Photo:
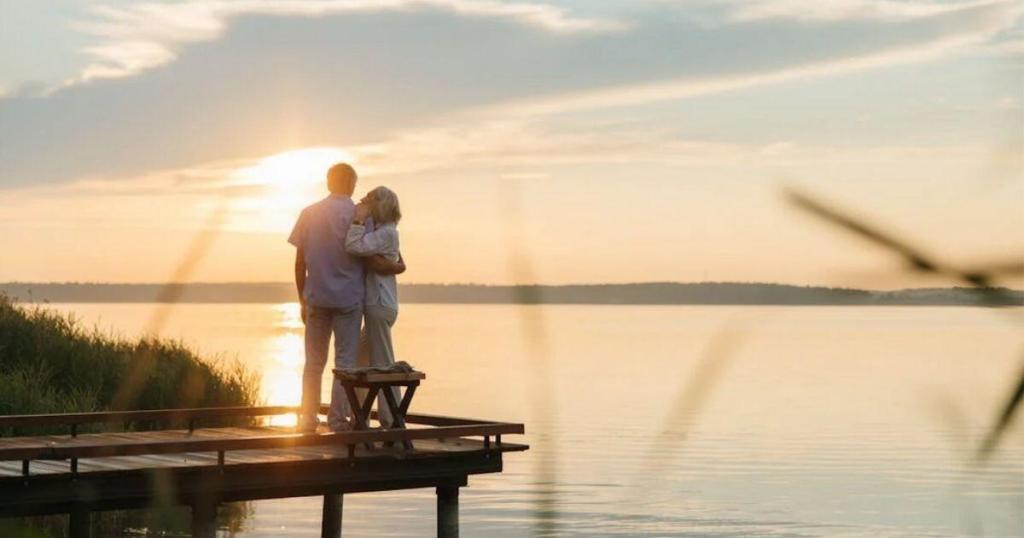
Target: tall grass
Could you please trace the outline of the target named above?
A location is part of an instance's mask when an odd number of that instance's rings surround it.
[[[207,362],[179,342],[147,338],[132,340],[112,337],[97,330],[84,328],[71,317],[38,307],[18,305],[0,294],[0,414],[56,413],[108,410],[131,365],[144,362],[148,367],[137,395],[124,408],[149,409],[235,405],[254,405],[257,400],[258,383],[256,378],[237,365],[227,366]],[[38,431],[9,431],[0,431],[4,435],[34,433]]]
[[[255,405],[258,397],[258,379],[238,365],[228,366],[207,362],[179,342],[147,338],[133,340],[112,337],[97,330],[84,328],[72,317],[34,306],[20,306],[0,293],[0,415],[102,411],[108,410],[129,372],[142,364],[146,367],[140,386],[124,409],[150,409],[238,405]],[[148,511],[120,511],[96,513],[91,526],[103,536],[123,535],[130,528],[133,533],[186,535],[189,518],[187,508],[160,506]],[[0,520],[0,536],[61,536],[65,525],[63,516]],[[245,503],[232,503],[221,508],[221,524],[233,535],[251,508]],[[0,436],[68,432],[62,427],[0,428]],[[97,424],[84,429],[100,430],[108,426]],[[147,424],[134,424],[135,429],[156,426]]]

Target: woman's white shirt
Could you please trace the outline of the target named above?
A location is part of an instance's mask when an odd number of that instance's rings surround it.
[[[395,223],[389,223],[378,225],[370,232],[366,232],[366,225],[352,223],[348,229],[345,245],[347,252],[360,256],[382,255],[392,261],[397,261],[399,257],[399,236]],[[367,269],[365,279],[365,304],[386,306],[398,310],[397,280],[395,275],[380,275]]]

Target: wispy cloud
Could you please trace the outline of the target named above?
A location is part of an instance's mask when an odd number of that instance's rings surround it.
[[[661,101],[683,99],[761,86],[844,74],[895,65],[923,62],[966,51],[983,44],[1012,24],[1020,11],[1019,6],[998,2],[976,16],[974,22],[932,39],[897,47],[768,70],[716,76],[684,77],[644,84],[632,84],[564,94],[548,98],[532,99],[498,105],[501,111],[515,115],[543,115],[583,110],[635,105]]]
[[[1001,4],[1010,5],[1017,3],[1009,0],[975,0],[947,2],[915,2],[887,0],[728,0],[724,3],[729,7],[728,16],[730,20],[743,22],[773,20],[793,20],[808,23],[823,23],[856,20],[901,21],[947,14],[974,8]]]
[[[623,28],[625,24],[615,21],[572,17],[564,9],[546,4],[473,0],[201,0],[174,4],[154,3],[141,3],[120,7],[101,6],[95,9],[96,20],[77,22],[74,27],[101,40],[100,44],[86,48],[83,52],[94,60],[79,75],[66,83],[71,84],[97,79],[129,76],[174,61],[182,47],[195,43],[214,40],[222,34],[232,18],[248,15],[283,16],[310,16],[384,12],[405,12],[424,9],[444,10],[460,16],[499,18],[513,20],[558,34],[615,31]]]
[[[649,126],[621,127],[611,133],[589,128],[587,122],[567,125],[540,118],[521,118],[516,120],[465,121],[434,128],[410,129],[379,143],[351,146],[346,149],[370,177],[405,176],[426,172],[437,175],[473,169],[502,171],[502,177],[524,178],[551,177],[549,172],[539,174],[533,170],[549,170],[553,167],[581,165],[653,165],[683,168],[726,168],[738,166],[771,168],[828,169],[838,166],[886,166],[903,162],[944,163],[950,167],[986,162],[991,150],[983,145],[925,146],[881,144],[863,147],[835,147],[784,140],[765,143],[735,143],[683,137],[670,129],[653,129]]]
[[[1013,56],[1019,57],[1024,56],[1024,37],[1013,37],[1008,39],[998,40],[988,43],[976,48],[975,52],[982,55],[999,56],[1004,56],[1008,57]]]
[[[411,129],[381,143],[352,147],[351,152],[358,157],[361,167],[375,174],[406,174],[418,171],[475,167],[531,167],[604,163],[657,163],[682,165],[719,164],[735,161],[739,154],[759,155],[759,148],[711,141],[679,139],[667,131],[637,130],[624,129],[615,133],[588,132],[584,129],[566,129],[552,128],[537,122],[496,120],[482,122],[478,120],[455,123],[435,128]]]

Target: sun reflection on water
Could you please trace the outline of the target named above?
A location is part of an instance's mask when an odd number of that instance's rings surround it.
[[[278,333],[272,340],[270,354],[272,360],[268,362],[262,378],[262,391],[269,405],[298,405],[301,400],[301,379],[304,362],[304,341],[302,333],[303,325],[300,316],[299,304],[295,303],[284,303],[275,306],[277,317],[276,327]],[[292,426],[298,422],[295,413],[272,417],[270,421],[271,425]]]

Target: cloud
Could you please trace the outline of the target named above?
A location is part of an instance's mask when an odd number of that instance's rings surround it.
[[[643,84],[610,87],[500,105],[500,110],[513,115],[542,115],[581,110],[636,105],[662,101],[684,99],[760,86],[838,75],[882,67],[933,60],[981,44],[1005,27],[1005,20],[1000,16],[978,20],[976,25],[962,28],[957,32],[940,36],[934,40],[856,55],[800,64],[777,69],[719,76],[686,77]]]
[[[994,109],[999,110],[1009,110],[1009,111],[1022,109],[1020,99],[1008,96],[1004,96],[1004,97],[997,99],[992,105]]]
[[[361,2],[264,2],[191,2],[176,12],[165,5],[147,4],[102,12],[103,28],[122,64],[110,63],[111,69],[136,69],[135,77],[97,78],[45,95],[16,95],[0,98],[0,179],[5,186],[62,181],[86,177],[137,177],[153,170],[187,168],[197,163],[251,158],[309,146],[369,147],[427,131],[442,132],[450,125],[489,126],[533,116],[698,96],[929,59],[983,41],[1006,26],[1013,6],[999,3],[899,22],[841,22],[826,27],[755,23],[712,28],[670,9],[642,11],[619,23],[571,17],[562,10],[529,4],[478,3],[467,0],[375,3]],[[348,11],[312,17],[293,10],[337,9],[343,4]],[[453,135],[452,146],[473,141],[474,129]],[[294,11],[254,13],[255,7]],[[165,62],[158,68],[145,67],[153,61]],[[226,5],[240,11],[225,15]]]
[[[731,0],[724,3],[728,6],[728,19],[741,22],[776,20],[791,20],[809,23],[821,23],[856,20],[903,21],[943,15],[971,9],[1008,3],[1000,0],[974,0],[955,2],[946,2],[879,0]]]
[[[410,130],[382,143],[349,148],[358,160],[360,168],[373,175],[398,175],[429,171],[448,171],[478,168],[502,169],[558,166],[582,164],[632,164],[653,163],[679,165],[718,165],[735,162],[739,154],[756,155],[758,150],[739,145],[711,141],[682,139],[667,130],[653,131],[648,128],[621,129],[613,133],[588,131],[585,125],[561,126],[529,121],[493,121],[454,124],[443,127]],[[520,172],[503,173],[515,175]]]
[[[407,12],[425,9],[440,9],[460,16],[501,18],[520,22],[555,33],[601,32],[621,29],[623,24],[613,21],[569,17],[564,9],[544,4],[462,0],[250,0],[218,1],[203,0],[173,4],[142,3],[119,7],[102,6],[94,9],[98,20],[78,23],[74,28],[101,39],[101,44],[86,48],[83,52],[94,60],[79,75],[66,83],[73,84],[97,79],[130,76],[175,60],[181,48],[189,44],[215,40],[221,36],[233,18],[249,15],[307,17],[382,12]]]
[[[508,178],[550,177],[551,173],[536,171],[583,165],[627,165],[633,167],[652,165],[680,168],[783,167],[798,167],[802,170],[841,164],[890,166],[894,163],[945,163],[949,164],[984,163],[989,159],[991,149],[980,145],[958,143],[954,145],[894,145],[879,143],[870,146],[837,148],[821,142],[812,143],[781,140],[764,143],[738,143],[682,136],[671,128],[653,129],[648,125],[619,126],[610,132],[594,121],[560,121],[552,119],[522,119],[482,122],[450,123],[443,127],[411,129],[380,143],[345,148],[354,158],[360,171],[368,177],[407,177],[426,173],[431,177],[478,170]]]
[[[242,159],[221,159],[137,174],[97,175],[87,179],[0,192],[0,223],[15,228],[86,230],[148,227],[159,230],[201,230],[210,208],[229,199],[225,229],[242,233],[286,233],[300,208],[323,194],[322,171],[341,155],[352,155],[368,187],[382,182],[415,199],[426,191],[486,187],[490,183],[513,180],[560,189],[587,181],[606,183],[628,177],[627,185],[657,181],[659,185],[692,183],[695,190],[716,190],[720,184],[744,184],[761,193],[771,188],[764,179],[779,176],[822,179],[852,185],[860,183],[847,178],[859,176],[894,185],[928,175],[928,187],[976,168],[991,157],[991,147],[959,142],[949,145],[896,145],[883,140],[871,147],[834,147],[825,142],[809,143],[780,138],[762,143],[741,143],[689,136],[669,127],[655,128],[643,122],[631,124],[606,117],[531,117],[507,119],[450,118],[431,126],[409,126],[376,141],[303,151],[314,160],[302,159],[320,176],[309,182],[294,184],[299,169],[285,155],[254,154]]]
[[[1007,39],[994,40],[991,42],[978,47],[973,52],[980,55],[985,55],[999,57],[1020,57],[1024,56],[1024,37],[1015,36]]]

